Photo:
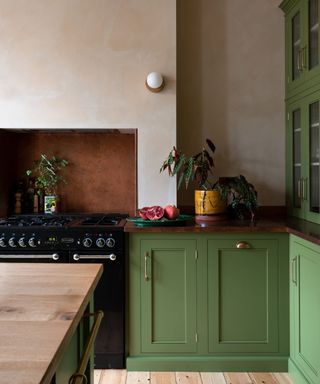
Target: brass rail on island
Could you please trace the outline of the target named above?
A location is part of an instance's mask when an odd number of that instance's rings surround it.
[[[85,316],[94,316],[95,318],[90,334],[86,342],[77,372],[74,373],[70,378],[68,384],[87,384],[88,382],[85,372],[90,358],[92,349],[100,326],[101,321],[104,315],[103,311],[96,311],[98,312],[86,314]]]

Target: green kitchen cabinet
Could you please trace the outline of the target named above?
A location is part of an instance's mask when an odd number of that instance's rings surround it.
[[[290,97],[295,94],[313,86],[320,78],[320,68],[319,63],[320,59],[319,38],[319,0],[284,0],[280,6],[285,13],[285,31],[286,83],[286,96]]]
[[[209,341],[209,353],[223,352],[238,353],[278,352],[278,329],[279,309],[278,305],[279,277],[278,265],[279,261],[278,244],[277,240],[269,239],[253,239],[249,241],[208,239],[208,307]]]
[[[301,99],[297,98],[288,105],[287,110],[287,169],[287,203],[290,214],[316,223],[320,223],[320,203],[319,199],[320,193],[320,137],[319,133],[320,129],[319,125],[320,119],[319,107],[320,101],[320,91],[311,94]]]
[[[289,371],[292,375],[295,382],[300,383],[320,383],[320,308],[319,304],[320,290],[320,247],[295,236],[291,236],[290,243],[290,327],[290,352]]]
[[[196,241],[175,239],[161,240],[147,240],[141,240],[140,264],[142,269],[140,274],[141,294],[141,323],[142,337],[141,351],[147,353],[151,352],[182,353],[196,352],[196,260],[195,256],[196,250]]]
[[[286,371],[289,351],[288,264],[288,234],[248,234],[234,235],[222,233],[214,234],[206,233],[130,233],[128,267],[129,274],[128,297],[128,347],[127,370],[134,370],[265,370]]]

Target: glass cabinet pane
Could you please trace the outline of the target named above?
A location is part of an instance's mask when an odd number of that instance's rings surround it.
[[[309,160],[310,164],[310,211],[320,213],[319,200],[319,191],[320,193],[319,184],[319,169],[320,171],[319,162],[320,151],[319,132],[319,102],[314,102],[309,107],[310,124],[309,133],[309,148],[310,156]]]
[[[293,206],[296,208],[301,208],[300,188],[301,176],[301,113],[300,108],[292,112],[293,122],[292,128],[293,130],[293,192],[294,190],[293,199]]]
[[[318,65],[319,61],[319,25],[318,4],[319,0],[309,0],[309,70]]]
[[[300,20],[300,12],[298,12],[292,19],[292,76],[293,80],[299,78],[300,74],[300,55],[301,41]]]

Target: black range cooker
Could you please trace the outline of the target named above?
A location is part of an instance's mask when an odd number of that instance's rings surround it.
[[[94,348],[95,356],[95,368],[123,368],[125,359],[124,331],[125,327],[124,315],[125,285],[125,253],[124,226],[127,215],[114,213],[102,214],[68,215],[64,214],[54,215],[19,215],[0,220],[0,261],[13,262],[86,263],[102,263],[104,268],[103,274],[94,294],[95,307],[104,311],[105,315],[101,324]]]

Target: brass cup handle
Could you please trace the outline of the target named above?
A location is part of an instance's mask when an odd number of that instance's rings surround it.
[[[236,244],[236,248],[239,249],[247,249],[251,248],[251,246],[248,242],[244,241],[240,241]]]

